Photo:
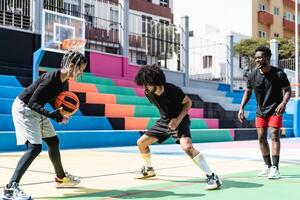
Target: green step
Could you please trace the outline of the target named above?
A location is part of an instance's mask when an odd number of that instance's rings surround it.
[[[126,95],[116,95],[117,99],[117,104],[121,104],[136,105],[151,105],[151,104],[147,98],[143,97],[137,97],[139,96],[134,97]]]
[[[233,138],[231,137],[230,130],[228,129],[192,129],[191,132],[192,139],[193,143],[197,143],[214,142],[233,141]],[[174,144],[174,138],[173,140],[170,136],[164,143],[165,144]]]

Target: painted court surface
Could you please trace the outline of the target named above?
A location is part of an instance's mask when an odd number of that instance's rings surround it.
[[[24,191],[32,195],[36,199],[50,199],[57,200],[61,199],[76,200],[127,199],[187,199],[220,200],[280,200],[284,199],[293,200],[300,198],[300,139],[282,139],[282,145],[280,169],[282,177],[280,180],[271,180],[256,177],[257,172],[264,167],[258,146],[257,141],[230,142],[222,143],[194,144],[205,156],[211,167],[222,179],[223,183],[222,189],[213,191],[204,191],[205,179],[204,175],[182,151],[178,145],[152,145],[152,163],[158,176],[147,180],[134,179],[138,174],[141,163],[136,147],[109,148],[80,150],[72,150],[62,151],[62,157],[65,168],[72,174],[80,176],[82,180],[81,184],[75,188],[55,189],[53,169],[46,152],[42,153],[33,163],[22,179],[21,186]],[[0,185],[4,186],[11,176],[19,158],[22,153],[0,153]]]

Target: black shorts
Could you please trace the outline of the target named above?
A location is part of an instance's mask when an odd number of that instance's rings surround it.
[[[188,116],[186,116],[175,130],[171,130],[168,126],[170,120],[163,120],[161,119],[157,120],[156,124],[152,127],[146,132],[144,133],[148,136],[154,137],[158,139],[158,143],[162,143],[166,140],[171,136],[173,137],[177,144],[179,144],[179,140],[180,138],[187,137],[191,138],[190,127],[190,120]]]

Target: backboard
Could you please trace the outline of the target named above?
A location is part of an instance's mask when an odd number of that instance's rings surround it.
[[[42,28],[42,42],[41,40],[42,49],[49,51],[57,52],[61,53],[65,53],[65,51],[62,47],[62,42],[67,39],[78,39],[85,40],[85,20],[82,18],[72,16],[52,11],[43,9]],[[84,54],[84,46],[82,51]]]

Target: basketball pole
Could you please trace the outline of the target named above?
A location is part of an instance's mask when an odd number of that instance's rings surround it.
[[[300,116],[300,111],[299,92],[299,55],[298,32],[299,32],[298,29],[298,0],[295,0],[295,41],[295,76],[296,90],[294,104],[295,107],[294,108],[295,110],[293,127],[294,129],[294,133],[295,137],[300,137],[300,122],[299,124]]]
[[[40,63],[44,55],[45,51],[41,48],[40,48],[34,52],[33,57],[33,75],[32,82],[33,82],[38,79],[39,75],[39,69]]]

